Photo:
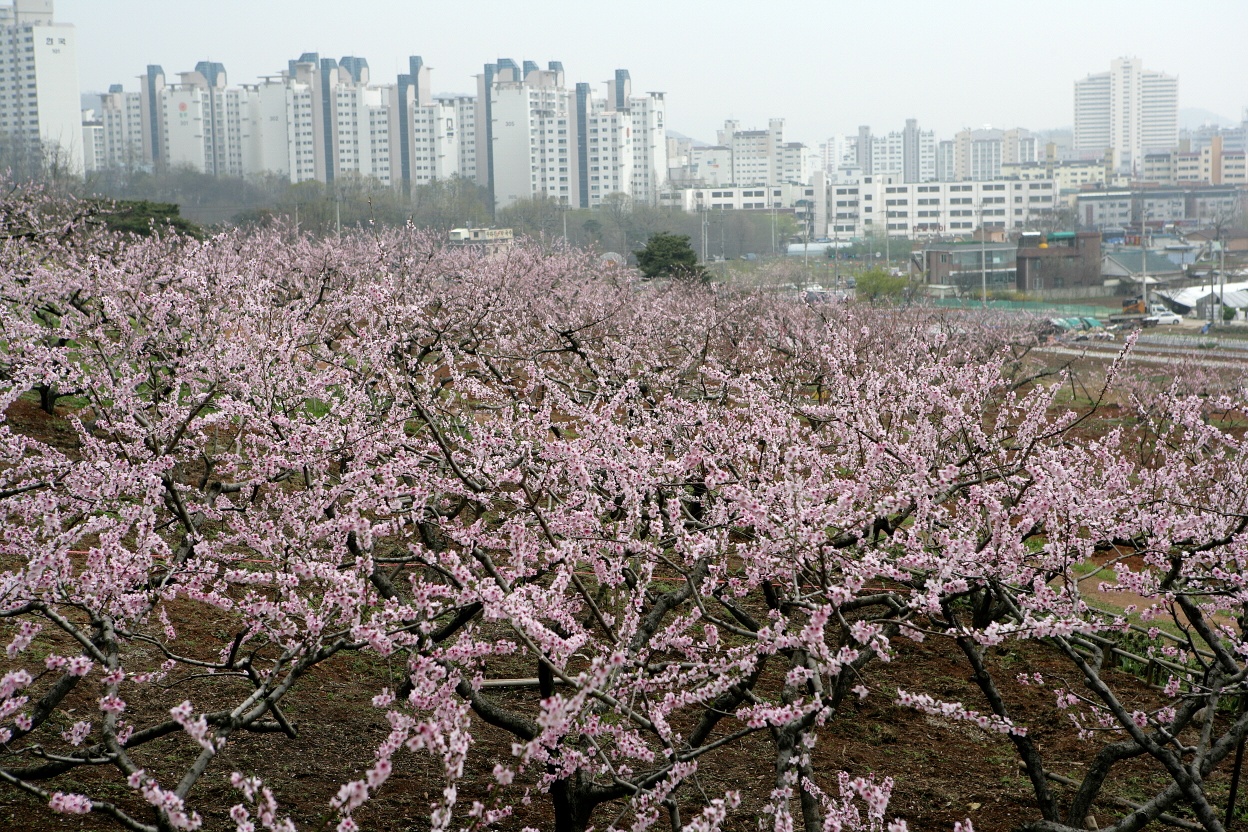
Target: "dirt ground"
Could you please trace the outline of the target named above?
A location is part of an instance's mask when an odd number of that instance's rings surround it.
[[[1039,816],[1029,784],[1019,771],[1017,754],[1006,736],[902,708],[892,701],[898,688],[966,702],[969,707],[988,710],[964,660],[951,643],[933,638],[921,644],[899,638],[894,662],[872,664],[868,676],[872,694],[852,703],[825,728],[813,755],[823,785],[834,790],[838,771],[896,779],[889,815],[907,819],[911,830],[951,830],[954,822],[970,817],[979,831],[1008,830]],[[376,666],[363,658],[350,656],[328,662],[304,678],[288,700],[288,715],[300,730],[296,740],[279,734],[242,736],[230,742],[192,793],[191,805],[203,815],[205,830],[233,829],[227,810],[240,798],[227,782],[230,771],[265,772],[283,808],[304,829],[332,829],[334,818],[327,804],[342,782],[362,775],[389,726],[369,701],[381,685]],[[991,650],[1015,722],[1026,726],[1038,742],[1050,771],[1078,779],[1103,740],[1078,741],[1051,690],[1013,682],[1017,674],[1070,674],[1071,669],[1050,647],[1031,642]],[[429,827],[428,805],[443,789],[437,765],[428,757],[399,752],[393,777],[355,816],[366,830],[423,830]],[[765,736],[758,735],[732,756],[714,759],[701,771],[701,783],[711,797],[730,788],[742,790],[743,804],[730,818],[729,830],[753,830],[770,788],[774,755]],[[41,801],[0,787],[0,830],[103,830],[120,828],[103,815],[70,816],[53,814]],[[511,761],[511,736],[476,721],[470,767],[459,789],[460,806],[485,797],[494,763]],[[75,444],[71,430],[21,400],[7,413],[10,422],[67,449]],[[69,791],[80,788],[137,810],[133,795],[112,771],[78,774],[53,787]],[[181,734],[150,743],[141,759],[152,771],[172,774],[190,758],[191,744]],[[1130,799],[1145,799],[1161,782],[1144,761],[1124,765],[1109,794]],[[549,829],[553,821],[548,802],[539,794],[496,828],[503,830]],[[196,696],[199,682],[189,682],[131,705],[140,719],[164,714],[173,703]],[[1143,704],[1155,696],[1141,679],[1115,669],[1107,679]],[[183,640],[214,639],[211,622],[182,622]],[[94,707],[93,696],[83,692],[64,705],[85,712]],[[1123,810],[1098,804],[1094,815],[1105,826]],[[1228,773],[1221,769],[1208,780],[1213,792],[1225,792]],[[610,807],[602,807],[594,818],[600,829],[616,818]]]
[[[1009,830],[1038,816],[1030,786],[1019,770],[1016,752],[1007,737],[897,706],[891,701],[897,688],[927,691],[938,698],[965,701],[971,707],[987,710],[965,664],[946,641],[929,640],[921,644],[899,640],[897,660],[871,668],[872,695],[851,705],[826,728],[814,752],[815,766],[826,786],[835,789],[836,772],[895,778],[889,815],[906,818],[912,830],[951,830],[954,822],[970,817],[978,830]],[[320,667],[293,693],[289,714],[301,732],[294,741],[280,735],[247,736],[231,742],[193,793],[193,806],[204,816],[204,829],[234,828],[226,813],[239,796],[228,784],[229,771],[264,771],[282,806],[302,828],[320,829],[329,818],[328,801],[343,781],[361,775],[387,728],[380,712],[368,704],[374,688],[363,684],[351,660]],[[432,759],[400,752],[393,777],[355,817],[368,830],[427,830],[429,804],[443,787]],[[1015,717],[1038,741],[1051,771],[1078,779],[1100,742],[1076,740],[1050,690],[1007,682],[1005,686]],[[751,831],[770,788],[772,752],[766,739],[759,737],[730,758],[721,757],[702,771],[702,784],[709,794],[740,788],[744,800],[728,828]],[[57,816],[39,801],[7,791],[0,792],[0,830],[102,830],[118,828],[105,816]],[[472,765],[459,791],[462,805],[484,797],[494,762],[510,760],[510,736],[476,722]],[[1012,674],[1069,672],[1053,651],[1035,643],[997,651],[993,660]],[[188,751],[184,737],[161,740],[142,756],[154,771],[186,763]],[[1143,764],[1125,766],[1112,795],[1141,799],[1158,780]],[[550,828],[552,817],[546,801],[539,795],[498,829]],[[1144,700],[1152,696],[1142,680],[1114,671],[1110,678]],[[124,787],[109,785],[102,794],[123,804],[134,806]],[[1103,826],[1123,811],[1105,804],[1094,812]],[[140,712],[160,713],[170,702],[151,700],[136,706]],[[615,815],[604,806],[596,817],[603,826]],[[1223,771],[1209,780],[1215,789],[1227,777]],[[94,778],[75,778],[85,788]],[[183,687],[176,696],[194,695]]]

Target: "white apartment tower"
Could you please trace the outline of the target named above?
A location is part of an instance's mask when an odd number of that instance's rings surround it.
[[[476,99],[469,95],[456,95],[447,97],[442,101],[453,108],[458,130],[458,166],[455,172],[461,177],[475,181],[478,177],[477,160]]]
[[[818,160],[804,144],[784,141],[783,119],[771,119],[766,130],[743,130],[737,121],[727,120],[723,129],[717,131],[717,144],[710,146],[689,146],[688,159],[682,174],[689,182],[712,187],[731,185],[745,186],[776,185],[788,182],[806,184]]]
[[[942,181],[988,181],[1001,178],[1001,164],[1014,164],[1038,161],[1038,141],[1027,130],[1019,128],[1006,130],[985,128],[976,130],[965,129],[956,134],[947,152],[949,156],[939,165]]]
[[[665,123],[665,97],[663,92],[651,92],[638,96],[632,94],[630,73],[625,69],[617,69],[613,80],[607,82],[607,97],[602,110],[622,113],[624,130],[619,137],[621,142],[630,145],[629,151],[622,146],[612,154],[613,160],[631,166],[631,182],[623,181],[628,187],[619,189],[628,192],[635,203],[657,205],[660,188],[667,182],[667,147]],[[581,97],[577,97],[578,118],[581,111]],[[588,207],[593,202],[581,202],[582,206]],[[577,171],[583,177],[584,171]]]
[[[249,132],[245,117],[243,90],[228,87],[225,69],[221,63],[200,61],[193,71],[179,73],[179,82],[165,88],[160,97],[163,137],[162,157],[169,166],[189,166],[198,171],[214,175],[241,176],[245,174],[244,154]]]
[[[637,203],[657,204],[660,190],[667,180],[667,150],[664,93],[633,94],[628,70],[617,70],[607,85],[606,99],[594,99],[589,84],[579,83],[568,89],[562,64],[554,60],[541,70],[535,62],[498,59],[477,76],[478,94],[470,115],[464,102],[456,102],[465,137],[475,133],[475,143],[461,142],[460,175],[469,176],[475,170],[476,181],[490,189],[496,209],[524,199],[552,198],[572,207],[597,207],[609,194],[622,193]]]
[[[1092,74],[1074,84],[1074,150],[1099,155],[1114,150],[1122,167],[1129,169],[1142,166],[1144,155],[1149,152],[1169,150],[1178,144],[1178,77],[1143,69],[1140,58],[1123,58],[1113,59],[1109,72]]]
[[[576,145],[575,178],[580,193],[574,203],[581,207],[597,207],[610,194],[630,193],[634,179],[634,152],[631,119],[629,111],[616,109],[612,101],[584,98],[588,84],[577,84],[578,94],[574,122],[578,137]],[[589,108],[583,111],[582,104]]]
[[[454,97],[434,99],[430,90],[430,70],[419,55],[409,57],[409,73],[398,75],[398,84],[388,88],[390,108],[396,117],[392,120],[390,141],[396,152],[398,181],[409,193],[412,186],[449,178],[459,173],[462,153],[463,130],[459,123],[460,110]]]
[[[314,122],[311,90],[309,86],[285,75],[265,77],[261,83],[246,87],[246,101],[249,132],[245,158],[245,167],[249,173],[273,173],[293,183],[316,179],[316,163],[313,139]]]
[[[82,110],[82,145],[84,149],[84,173],[91,173],[105,168],[105,147],[103,122],[93,109]]]
[[[56,163],[71,170],[82,171],[84,163],[83,135],[74,26],[54,21],[54,0],[14,0],[11,6],[0,6],[0,133],[16,152],[42,154],[43,161]]]
[[[145,166],[144,131],[141,94],[137,92],[126,92],[116,83],[110,87],[109,91],[101,96],[102,167],[131,170]]]
[[[206,174],[241,176],[271,172],[295,182],[313,180],[332,185],[343,177],[372,179],[411,195],[414,187],[459,176],[488,186],[498,209],[520,200],[547,197],[578,208],[597,205],[609,194],[621,192],[637,203],[656,204],[668,177],[664,93],[633,95],[627,70],[617,70],[605,99],[593,99],[586,83],[569,90],[559,61],[541,69],[534,63],[499,59],[478,76],[478,95],[432,95],[429,68],[415,55],[394,84],[371,85],[367,60],[350,56],[337,60],[306,52],[279,73],[240,87],[228,87],[223,65],[204,61],[169,85],[161,66],[149,65],[137,92],[127,93],[116,84],[102,99],[102,117],[86,126],[76,123],[78,142],[91,142],[93,164],[106,167],[187,165]],[[805,160],[791,145],[768,151],[784,170],[799,169]]]
[[[844,169],[851,179],[856,175],[879,175],[900,176],[906,182],[928,182],[937,179],[937,145],[934,132],[921,130],[916,119],[907,119],[903,130],[880,135],[873,134],[869,126],[861,126],[857,135],[844,137],[839,156],[830,170]]]
[[[717,131],[717,145],[728,150],[731,169],[730,182],[739,185],[757,185],[778,184],[784,180],[784,156],[783,119],[770,119],[767,130],[743,130],[737,121],[731,120],[726,121],[723,129]]]
[[[550,196],[570,204],[573,192],[572,173],[571,93],[565,88],[563,67],[559,62],[550,62],[544,71],[531,61],[525,61],[522,69],[509,59],[500,59],[497,64],[487,65],[484,73],[478,76],[478,100],[477,125],[482,128],[477,133],[478,181],[489,187],[496,209],[506,207],[517,201]],[[479,161],[484,154],[487,163],[483,174]]]

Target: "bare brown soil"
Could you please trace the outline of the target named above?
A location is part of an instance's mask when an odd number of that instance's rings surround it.
[[[814,752],[816,767],[826,785],[835,788],[837,771],[896,779],[890,814],[908,819],[911,830],[948,830],[957,821],[970,816],[979,830],[1008,830],[1038,817],[1030,786],[1019,770],[1014,748],[1005,736],[899,707],[891,702],[895,689],[924,690],[946,700],[964,699],[970,707],[985,707],[964,663],[947,642],[934,640],[919,644],[901,640],[896,661],[871,668],[872,695],[851,705],[828,726]],[[288,712],[301,734],[295,741],[280,735],[245,736],[231,742],[191,796],[208,829],[232,828],[227,809],[240,798],[227,782],[230,771],[265,772],[283,807],[302,828],[318,829],[331,817],[327,803],[343,781],[362,775],[387,728],[380,712],[370,706],[375,670],[349,658],[317,669],[293,694]],[[438,767],[431,758],[400,752],[393,777],[356,818],[368,830],[419,830],[428,828],[428,804],[443,788]],[[1038,740],[1052,771],[1078,779],[1100,742],[1076,740],[1050,690],[1005,684],[1015,717]],[[701,783],[710,795],[735,787],[744,799],[729,828],[751,831],[770,788],[774,751],[762,736],[703,770]],[[104,830],[117,828],[104,816],[60,817],[35,800],[7,791],[0,794],[0,830]],[[459,792],[462,805],[484,797],[494,762],[510,760],[511,737],[477,722],[472,764]],[[1070,669],[1043,645],[1031,644],[996,652],[995,661],[1015,673],[1066,673]],[[153,744],[141,757],[154,773],[187,764],[190,752],[184,737],[171,737]],[[1141,799],[1159,780],[1140,764],[1125,766],[1112,795]],[[553,817],[543,796],[537,795],[499,829],[549,828]],[[137,715],[154,717],[195,690],[188,684],[157,699],[133,704]],[[1122,672],[1110,672],[1111,684],[1124,686],[1143,701],[1152,697],[1143,682]],[[102,795],[138,810],[124,786],[105,786]],[[1103,825],[1122,810],[1099,805],[1095,814]],[[58,784],[62,789],[90,788],[92,776]],[[614,814],[604,806],[596,817],[604,827]],[[1227,779],[1223,771],[1209,779],[1215,785]],[[196,634],[188,626],[183,638],[193,640]],[[87,696],[77,706],[90,708]]]
[[[969,817],[980,831],[1008,830],[1039,817],[1029,784],[1019,771],[1017,755],[1007,737],[899,707],[892,702],[898,687],[988,710],[956,646],[934,638],[920,644],[900,638],[896,660],[869,667],[870,697],[852,703],[826,727],[813,755],[823,785],[835,791],[837,771],[896,779],[889,815],[907,819],[911,830],[950,830],[954,822]],[[322,665],[303,680],[287,702],[287,713],[300,731],[295,740],[279,734],[240,736],[230,742],[191,795],[191,805],[203,815],[205,830],[232,829],[227,810],[240,799],[228,782],[229,772],[264,773],[285,811],[304,829],[331,829],[335,823],[327,804],[342,782],[362,775],[372,761],[376,745],[388,730],[383,714],[369,700],[386,681],[384,668],[364,657],[345,656]],[[1044,644],[1026,643],[992,650],[1015,722],[1029,727],[1053,772],[1078,779],[1103,740],[1078,741],[1049,689],[1015,684],[1017,674],[1071,675],[1069,665]],[[395,775],[355,817],[368,830],[421,830],[429,828],[428,806],[443,788],[439,767],[432,758],[401,752],[395,757]],[[738,788],[744,801],[727,828],[753,831],[772,784],[774,753],[766,736],[757,735],[734,755],[711,761],[700,773],[702,786],[711,797]],[[54,814],[40,801],[6,788],[0,791],[0,830],[117,830],[112,820],[100,815],[66,816]],[[512,737],[477,721],[469,771],[458,792],[461,808],[486,797],[494,763],[510,761]],[[8,410],[8,421],[71,453],[76,442],[70,427],[23,399]],[[111,770],[81,773],[50,786],[66,791],[81,790],[141,812],[134,796]],[[149,744],[139,757],[152,773],[170,778],[190,761],[193,746],[180,734]],[[137,722],[162,717],[173,704],[203,694],[205,681],[190,681],[155,691],[149,699],[130,702]],[[1145,800],[1162,782],[1144,761],[1124,765],[1107,795]],[[516,814],[499,825],[500,830],[550,829],[553,814],[545,797],[537,793],[528,807],[517,803]],[[212,621],[180,621],[180,641],[185,645],[221,643]],[[1114,669],[1106,680],[1143,704],[1155,696],[1142,680]],[[65,724],[93,710],[98,692],[81,691],[66,704]],[[1094,812],[1103,826],[1123,811],[1101,803]],[[1225,790],[1229,773],[1222,769],[1208,778],[1212,791]],[[594,819],[601,829],[616,818],[610,807],[601,807]],[[499,667],[499,675],[531,676],[527,669]],[[518,798],[526,784],[520,778],[509,793]],[[728,721],[717,730],[730,732],[735,726]]]

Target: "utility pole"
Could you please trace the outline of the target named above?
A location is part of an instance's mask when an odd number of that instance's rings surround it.
[[[725,221],[725,215],[721,212],[720,220],[721,254],[721,280],[726,280],[726,273],[727,269],[726,264],[725,233],[724,229]]]
[[[981,194],[980,211],[979,209],[980,216],[981,258],[981,303],[986,309],[987,299],[987,270],[986,247],[986,232],[984,222],[984,211],[982,198]]]
[[[704,265],[707,261],[707,226],[708,218],[705,207],[701,213],[701,225],[702,261]]]
[[[1223,326],[1225,323],[1224,305],[1225,285],[1225,242],[1223,238],[1223,227],[1224,223],[1219,222],[1218,230],[1220,259],[1219,274],[1219,296],[1218,315],[1222,319],[1218,321],[1218,326]]]
[[[1210,266],[1209,273],[1209,289],[1208,312],[1208,324],[1210,330],[1215,326],[1214,292],[1214,276],[1212,266]],[[1212,260],[1212,249],[1210,248],[1209,252],[1210,256],[1210,260]]]
[[[833,225],[834,235],[834,242],[833,255],[835,278],[835,285],[839,288],[841,281],[839,273],[839,261],[840,257],[839,236],[839,227],[834,219]]]
[[[772,186],[769,184],[767,187],[768,199],[771,206],[771,251],[773,258],[777,253],[776,242],[777,225],[776,204]]]
[[[803,252],[804,260],[803,260],[806,283],[809,284],[810,280],[809,269],[809,230],[803,236]]]

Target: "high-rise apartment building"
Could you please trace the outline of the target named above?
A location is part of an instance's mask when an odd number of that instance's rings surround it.
[[[82,140],[84,151],[84,173],[89,173],[106,168],[104,161],[106,148],[104,138],[104,127],[102,118],[92,109],[82,110]]]
[[[369,178],[411,194],[413,187],[460,176],[488,186],[498,209],[519,200],[550,197],[573,207],[591,207],[617,192],[643,204],[657,204],[660,188],[668,181],[664,93],[633,94],[627,70],[617,70],[604,98],[593,98],[588,84],[566,85],[562,65],[553,61],[543,70],[534,63],[499,59],[478,78],[478,95],[433,95],[429,69],[419,55],[409,58],[407,70],[391,84],[372,84],[367,60],[352,55],[336,60],[307,52],[258,83],[229,87],[223,65],[203,61],[170,85],[160,66],[148,66],[138,92],[126,92],[116,85],[101,100],[101,117],[78,127],[79,141],[93,144],[93,162],[101,166],[188,167],[214,175],[276,174],[295,182],[313,180],[333,184],[345,177]],[[789,155],[780,153],[781,164],[792,165]]]
[[[82,118],[76,56],[75,31],[73,25],[55,22],[53,0],[13,0],[12,5],[0,6],[0,134],[11,151],[79,172],[84,164]]]
[[[552,198],[572,207],[594,207],[610,194],[623,194],[633,201],[654,205],[667,178],[667,152],[664,93],[633,95],[628,70],[617,70],[604,99],[594,99],[589,83],[567,87],[562,63],[554,60],[541,70],[535,62],[502,59],[486,65],[477,79],[478,92],[473,113],[475,132],[475,170],[477,182],[490,190],[497,209],[523,199]],[[471,152],[465,145],[462,154]]]
[[[730,149],[731,181],[738,185],[758,185],[775,184],[781,182],[783,134],[784,119],[770,119],[767,130],[743,130],[737,121],[727,120],[723,129],[717,131],[717,145]]]
[[[657,204],[660,187],[666,182],[668,161],[667,156],[665,95],[661,92],[650,92],[635,97],[632,93],[629,70],[616,69],[614,80],[608,82],[604,109],[622,112],[626,115],[624,139],[631,144],[632,182],[628,192],[634,202],[650,205]]]
[[[485,172],[478,165],[478,180],[490,190],[496,208],[503,208],[517,201],[543,197],[552,197],[571,204],[573,191],[572,94],[565,86],[562,64],[552,61],[544,71],[527,60],[522,68],[509,59],[501,59],[478,76],[477,124],[485,126],[477,135],[478,159],[484,145],[487,164]]]
[[[942,181],[987,181],[1001,178],[1001,165],[1035,162],[1039,159],[1038,140],[1025,129],[1018,128],[1007,130],[985,128],[976,130],[965,129],[956,134],[949,148],[943,148],[945,155],[941,165]]]
[[[916,183],[922,181],[930,181],[934,176],[934,133],[927,133],[928,142],[923,143],[924,133],[918,129],[917,119],[907,119],[902,134],[902,162],[903,182],[908,183]],[[925,148],[929,153],[924,153]]]
[[[737,121],[727,120],[723,129],[717,131],[717,145],[692,148],[690,158],[694,181],[711,186],[730,184],[741,186],[776,185],[787,182],[805,183],[811,175],[811,155],[807,147],[800,142],[784,142],[784,119],[770,119],[766,130],[742,129]]]
[[[1150,152],[1168,150],[1176,146],[1178,139],[1178,77],[1144,69],[1139,58],[1124,58],[1112,60],[1109,72],[1091,74],[1074,84],[1074,147],[1076,151],[1099,156],[1112,149],[1121,166],[1128,169],[1142,167],[1144,155]]]
[[[188,166],[208,174],[241,176],[245,173],[244,150],[248,137],[242,89],[228,87],[226,71],[221,63],[200,61],[193,71],[179,73],[179,82],[166,88],[161,98],[161,112],[164,128],[162,158],[171,166]]]
[[[161,99],[165,86],[165,75],[162,67],[158,65],[148,65],[144,74],[139,76],[140,86],[140,100],[144,158],[154,166],[159,167],[164,165],[163,144],[163,121]]]
[[[458,152],[458,176],[475,181],[478,176],[477,150],[476,101],[474,97],[469,95],[455,95],[439,99],[453,108],[459,133],[457,144]]]
[[[144,128],[142,114],[142,93],[124,91],[120,84],[113,84],[107,93],[101,95],[100,123],[102,148],[99,157],[100,167],[128,170],[132,170],[145,165],[144,140]]]
[[[265,77],[260,83],[246,87],[248,130],[245,164],[248,173],[271,173],[294,183],[316,179],[316,164],[313,137],[315,126],[310,86],[284,75]]]
[[[396,115],[391,121],[390,142],[398,160],[397,181],[408,192],[413,185],[421,185],[459,175],[469,176],[463,164],[464,149],[474,137],[469,131],[466,135],[461,119],[465,111],[454,96],[435,98],[431,93],[430,70],[419,55],[409,57],[409,73],[398,75],[398,83],[387,88],[390,110]]]
[[[633,181],[634,167],[634,156],[630,114],[627,109],[616,109],[616,102],[610,96],[606,99],[587,99],[585,111],[580,108],[581,100],[577,101],[574,123],[578,133],[584,133],[584,139],[577,142],[576,179],[581,195],[578,204],[588,207],[595,207],[612,194],[629,193]]]
[[[903,130],[880,135],[873,134],[869,126],[861,126],[856,136],[847,136],[844,141],[844,156],[839,167],[853,172],[853,176],[880,175],[899,176],[906,182],[928,182],[937,179],[936,161],[937,147],[934,132],[920,130],[916,119],[907,119]]]
[[[331,185],[342,173],[372,177],[392,185],[392,150],[390,144],[390,114],[382,89],[371,85],[368,64],[363,58],[348,55],[340,61],[322,57],[317,53],[306,53],[289,62],[284,78],[302,95],[306,93],[311,111],[296,111],[294,127],[303,142],[311,138],[311,146],[303,148],[305,157],[311,151],[315,179]]]

